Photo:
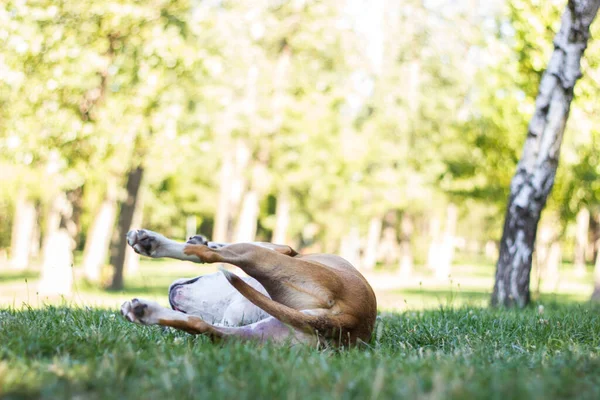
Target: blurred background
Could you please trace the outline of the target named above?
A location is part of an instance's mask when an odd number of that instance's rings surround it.
[[[243,1],[193,0],[106,0],[102,1],[8,0],[0,4],[0,307],[64,302],[89,306],[114,306],[135,295],[165,301],[167,288],[173,279],[214,271],[214,267],[162,260],[141,260],[125,246],[125,233],[141,226],[180,240],[199,232],[216,241],[270,241],[289,244],[303,252],[333,252],[347,258],[365,274],[377,292],[381,309],[415,309],[439,305],[487,304],[493,283],[495,264],[510,180],[521,152],[540,77],[547,62],[566,1],[405,0],[265,0]],[[531,285],[535,298],[583,302],[592,294],[600,234],[599,126],[600,24],[596,21],[583,63],[583,77],[577,84],[554,189],[539,230]]]

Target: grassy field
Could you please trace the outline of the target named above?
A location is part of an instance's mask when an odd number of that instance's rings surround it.
[[[546,305],[542,315],[535,306],[525,311],[506,311],[467,308],[447,309],[381,315],[375,336],[369,346],[348,351],[321,350],[302,347],[289,348],[245,343],[212,344],[207,339],[152,327],[140,327],[125,322],[114,310],[57,308],[6,310],[0,312],[0,394],[3,398],[154,399],[210,398],[221,399],[249,399],[272,398],[299,399],[375,399],[379,398],[436,399],[544,399],[561,398],[600,399],[600,310],[589,305]]]
[[[18,308],[25,305],[37,308],[47,305],[60,305],[66,302],[71,306],[113,308],[134,297],[141,297],[168,305],[167,292],[169,285],[176,279],[184,277],[192,277],[216,271],[215,265],[201,265],[185,262],[162,260],[142,259],[139,271],[136,275],[126,277],[126,289],[118,292],[109,292],[92,287],[82,282],[80,269],[75,268],[76,283],[72,295],[61,297],[48,297],[38,293],[39,272],[11,272],[0,264],[0,307]],[[376,292],[380,310],[408,311],[435,308],[440,306],[451,307],[469,306],[474,307],[484,307],[488,305],[493,284],[494,266],[490,260],[469,258],[457,259],[450,276],[442,279],[436,278],[431,270],[417,267],[409,277],[403,276],[392,270],[382,269],[365,274]],[[576,276],[571,265],[565,264],[558,282],[542,282],[538,293],[536,283],[532,282],[533,298],[545,302],[584,302],[589,299],[593,289],[593,279],[591,266],[585,276]]]
[[[167,286],[176,278],[210,272],[215,269],[184,263],[144,261],[138,276],[128,278],[126,291],[110,293],[78,283],[72,295],[64,298],[46,298],[36,293],[38,273],[0,273],[0,398],[152,399],[181,398],[249,399],[264,398],[306,399],[375,399],[379,398],[436,399],[501,399],[600,398],[600,308],[586,301],[592,289],[590,276],[576,277],[566,269],[558,283],[541,285],[536,305],[523,311],[490,309],[486,307],[493,281],[493,266],[488,263],[464,261],[457,265],[448,279],[436,280],[430,271],[418,270],[409,278],[385,270],[367,275],[376,291],[381,311],[375,335],[369,346],[345,351],[299,347],[291,348],[235,342],[214,345],[203,337],[195,337],[170,330],[132,325],[123,320],[116,308],[125,298],[142,297],[166,303]]]

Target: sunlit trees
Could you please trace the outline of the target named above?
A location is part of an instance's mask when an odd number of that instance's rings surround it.
[[[522,307],[530,302],[529,283],[532,257],[538,223],[555,178],[563,135],[573,97],[575,82],[581,77],[580,60],[586,47],[589,36],[589,28],[600,6],[600,1],[574,1],[569,1],[562,18],[561,27],[554,40],[555,49],[549,61],[547,69],[542,76],[533,116],[529,124],[527,137],[517,170],[512,180],[497,268],[492,304],[508,306],[516,305]]]

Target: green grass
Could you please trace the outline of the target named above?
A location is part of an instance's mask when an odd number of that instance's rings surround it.
[[[256,399],[260,398],[319,399],[429,398],[434,399],[540,399],[563,398],[600,399],[600,309],[585,303],[566,305],[547,304],[542,315],[536,307],[520,311],[473,308],[440,308],[436,310],[381,314],[373,341],[363,348],[342,351],[324,350],[299,346],[291,348],[236,342],[212,344],[205,338],[152,327],[141,327],[127,323],[115,311],[61,307],[6,309],[0,311],[0,394],[3,398],[156,399],[208,398],[223,399]]]

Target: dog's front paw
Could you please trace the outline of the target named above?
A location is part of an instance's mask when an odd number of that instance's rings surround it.
[[[127,233],[127,241],[136,253],[150,257],[160,257],[159,252],[162,243],[167,240],[165,237],[155,232],[153,232],[148,230],[141,229],[137,230],[132,230]]]
[[[195,244],[204,245],[208,245],[209,241],[208,240],[205,236],[201,235],[194,235],[196,236],[192,236],[187,240],[186,244],[190,244],[197,245]]]
[[[157,316],[162,308],[159,304],[149,301],[135,298],[130,301],[126,301],[121,307],[121,313],[129,322],[145,325],[150,325],[157,324],[158,320]]]

